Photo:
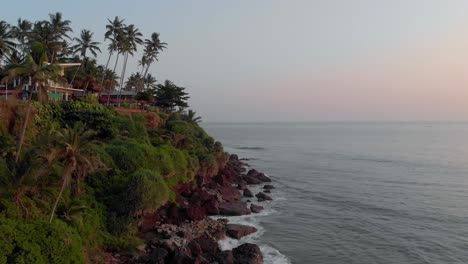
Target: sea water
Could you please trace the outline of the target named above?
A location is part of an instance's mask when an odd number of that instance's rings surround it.
[[[250,167],[260,170],[271,176],[276,189],[272,190],[274,201],[261,203],[266,209],[261,214],[237,217],[231,217],[229,221],[256,226],[259,231],[238,241],[230,239],[221,242],[222,249],[229,249],[246,242],[252,242],[260,245],[266,263],[468,263],[468,123],[262,123],[250,124],[202,123],[203,127],[225,146],[225,150],[246,159]],[[254,195],[261,187],[254,187]]]

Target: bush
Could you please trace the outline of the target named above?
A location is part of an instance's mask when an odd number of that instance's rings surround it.
[[[82,243],[80,237],[75,231],[59,220],[56,220],[51,224],[41,221],[29,221],[0,218],[0,263],[84,263],[84,258],[82,252]]]
[[[162,176],[154,171],[143,169],[137,171],[130,176],[130,181],[127,192],[127,198],[133,213],[138,214],[141,212],[154,212],[168,201],[169,195],[169,190]]]

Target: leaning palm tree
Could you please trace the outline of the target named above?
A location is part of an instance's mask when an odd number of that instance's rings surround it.
[[[124,56],[124,64],[122,69],[121,78],[119,79],[124,80],[125,78],[125,73],[129,55],[133,55],[137,50],[137,46],[143,43],[143,41],[141,38],[142,35],[136,27],[132,24],[125,27],[124,32],[124,38],[122,42],[122,46],[121,49]],[[121,93],[123,86],[123,81],[121,81],[120,84],[119,100],[118,105],[120,108],[120,101]]]
[[[71,180],[74,179],[75,185],[75,192],[79,194],[82,191],[80,187],[86,176],[97,171],[98,170],[105,167],[93,150],[94,139],[96,132],[92,130],[86,130],[84,125],[78,121],[73,128],[66,127],[60,131],[56,131],[54,136],[57,142],[56,148],[59,149],[59,156],[58,160],[62,163],[63,167],[62,174],[62,183],[60,191],[53,206],[49,221],[52,222],[57,206],[60,201],[66,187],[70,185]]]
[[[54,63],[48,63],[47,52],[47,48],[40,43],[35,42],[32,48],[32,52],[27,54],[24,62],[18,65],[14,65],[7,70],[5,80],[17,78],[31,78],[31,85],[29,87],[28,101],[26,113],[22,129],[18,139],[16,155],[16,161],[18,161],[24,140],[25,134],[29,121],[31,110],[33,89],[38,87],[38,93],[40,101],[43,102],[47,101],[47,84],[49,80],[56,81],[62,79],[61,74],[61,70],[58,64]],[[23,83],[18,88],[23,88],[25,84]]]
[[[143,78],[145,78],[152,63],[158,60],[157,56],[158,56],[159,52],[167,48],[167,43],[163,42],[160,41],[159,37],[159,33],[154,32],[151,36],[150,39],[146,39],[145,42],[145,50],[144,55],[146,59],[146,68],[144,73]]]
[[[11,52],[15,50],[16,45],[13,40],[14,39],[13,35],[11,31],[11,26],[7,23],[4,21],[0,21],[0,63],[2,58],[6,55],[10,54]]]

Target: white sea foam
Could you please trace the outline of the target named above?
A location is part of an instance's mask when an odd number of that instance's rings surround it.
[[[288,258],[270,245],[262,244],[260,240],[261,236],[266,232],[260,221],[262,217],[266,217],[277,212],[273,207],[274,203],[278,201],[286,200],[285,196],[279,190],[273,189],[271,195],[274,201],[257,202],[255,197],[251,198],[242,198],[242,201],[251,200],[253,204],[264,206],[264,209],[260,213],[240,216],[211,216],[215,219],[222,218],[228,219],[230,224],[231,223],[252,226],[256,228],[258,231],[242,238],[239,240],[228,237],[218,242],[221,249],[224,250],[231,250],[245,243],[251,243],[258,244],[264,258],[264,263],[269,264],[287,264],[291,263]],[[263,185],[249,185],[248,187],[254,194],[263,191]]]
[[[263,256],[264,262],[264,263],[269,264],[290,264],[291,262],[287,257],[274,248],[268,245],[260,245],[260,248]]]

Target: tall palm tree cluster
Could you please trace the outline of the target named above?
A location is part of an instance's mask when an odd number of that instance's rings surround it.
[[[120,92],[124,87],[124,83],[127,83],[126,89],[133,88],[138,91],[155,86],[156,80],[148,71],[151,65],[158,60],[159,53],[166,48],[167,43],[161,42],[158,33],[152,33],[149,39],[143,39],[143,35],[135,25],[131,24],[127,25],[124,19],[116,17],[112,20],[108,19],[104,40],[110,42],[108,46],[109,55],[106,65],[98,65],[96,58],[101,51],[99,42],[94,40],[94,33],[86,29],[81,30],[79,36],[72,38],[71,21],[64,19],[61,12],[49,14],[49,19],[33,22],[19,18],[15,26],[0,20],[0,82],[6,90],[8,87],[23,89],[26,85],[29,89],[28,94],[28,105],[21,135],[19,137],[17,151],[19,157],[26,127],[29,121],[33,91],[37,91],[38,97],[43,104],[48,98],[48,81],[65,82],[70,86],[87,90],[92,84],[101,90],[112,91],[119,85]],[[124,82],[129,58],[134,56],[140,47],[143,47],[143,54],[140,62],[141,72],[131,75],[128,82]],[[66,70],[64,77],[58,64],[67,62],[73,62],[81,64],[78,68]],[[113,69],[108,68],[113,55],[116,55]],[[120,74],[116,73],[120,57],[122,61]]]
[[[118,90],[127,89],[138,91],[154,84],[155,78],[148,73],[150,66],[156,62],[161,51],[167,47],[167,43],[160,41],[159,33],[152,33],[149,38],[145,39],[139,29],[133,24],[126,24],[124,19],[116,17],[112,20],[108,19],[104,40],[109,42],[108,47],[109,54],[106,65],[98,65],[96,58],[101,51],[100,47],[101,43],[94,40],[94,33],[86,29],[82,29],[78,37],[72,37],[71,21],[64,19],[62,13],[49,14],[49,19],[33,22],[19,18],[15,25],[0,20],[0,74],[3,83],[16,87],[24,81],[24,77],[30,78],[26,73],[21,76],[9,76],[9,70],[14,67],[25,63],[28,54],[34,53],[33,47],[37,42],[44,46],[48,63],[77,62],[81,65],[77,68],[68,70],[65,77],[68,85],[86,90],[89,85],[90,81],[100,86],[101,90],[112,91],[118,86]],[[129,57],[133,57],[141,47],[142,56],[139,62],[141,77],[136,85],[134,81],[130,80],[133,85],[124,85],[126,76]],[[116,58],[113,69],[109,69],[112,57]],[[119,58],[121,68],[118,73]]]

